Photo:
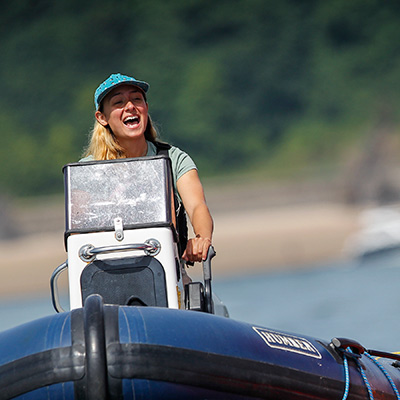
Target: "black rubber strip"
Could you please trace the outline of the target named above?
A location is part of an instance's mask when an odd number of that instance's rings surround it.
[[[144,379],[175,383],[252,397],[271,399],[336,399],[342,397],[344,389],[344,382],[334,380],[295,369],[247,359],[166,346],[143,344],[126,344],[114,343],[107,346],[108,371],[111,376],[122,379]],[[364,387],[352,385],[351,390],[351,399],[364,400],[367,394]]]
[[[77,345],[82,346],[85,350],[85,340],[83,318],[83,308],[71,310],[71,341],[73,346]],[[74,381],[74,399],[79,400],[85,398],[86,394],[87,379],[86,370],[86,360],[85,363],[85,371],[81,379]],[[86,350],[85,352],[85,358],[86,356]]]
[[[105,305],[104,308],[104,323],[106,328],[105,331],[106,347],[108,343],[119,343],[119,320],[118,322],[119,314],[119,308],[114,306],[109,306]],[[113,377],[108,374],[108,394],[110,399],[117,400],[123,400],[124,398],[122,388],[122,380]]]
[[[85,368],[84,361],[84,346],[76,346],[66,347],[53,349],[30,355],[3,365],[0,368],[0,400],[9,399],[43,387],[63,382],[75,381],[83,377]]]
[[[86,299],[84,307],[84,323],[86,355],[86,372],[87,376],[86,387],[86,395],[85,399],[90,400],[107,400],[107,364],[106,355],[104,322],[103,303],[101,296],[97,295],[91,295]]]

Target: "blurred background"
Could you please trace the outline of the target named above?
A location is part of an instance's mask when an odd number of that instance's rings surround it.
[[[379,228],[371,247],[384,237],[383,250],[398,248],[397,226],[388,233],[387,224],[400,222],[397,211],[400,195],[400,2],[393,0],[301,0],[217,0],[160,0],[134,1],[22,0],[3,4],[0,19],[0,123],[2,144],[0,148],[0,297],[3,301],[5,320],[10,316],[10,304],[42,296],[49,302],[48,280],[54,268],[66,259],[63,240],[64,210],[62,166],[81,159],[94,118],[93,94],[97,86],[112,73],[121,72],[151,83],[148,99],[151,113],[162,139],[187,151],[197,163],[215,222],[215,244],[218,255],[214,263],[216,283],[232,305],[247,302],[292,305],[329,282],[349,281],[348,275],[326,280],[324,275],[303,276],[313,271],[349,271],[370,277],[363,286],[372,285],[381,274],[382,257],[369,269],[351,269],[364,249],[365,230]],[[281,320],[252,314],[253,321],[302,332],[310,326],[306,319],[291,325],[283,316],[288,310],[278,309]],[[261,275],[266,282],[264,286],[241,294],[245,280]],[[269,299],[252,298],[250,293],[273,292],[265,288],[273,282],[273,288],[291,288],[286,296],[282,290]],[[317,309],[315,316],[330,317],[334,306]],[[309,283],[300,295],[299,274]],[[234,311],[233,316],[244,319],[247,312]],[[318,318],[311,334],[324,324]],[[383,282],[395,282],[392,274]],[[335,293],[334,299],[343,298],[343,293]],[[387,270],[398,273],[391,263]],[[317,302],[323,291],[312,298]]]

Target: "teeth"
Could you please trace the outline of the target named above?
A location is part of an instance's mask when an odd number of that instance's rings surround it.
[[[132,123],[136,123],[140,120],[139,119],[138,117],[127,117],[124,121],[125,124]]]

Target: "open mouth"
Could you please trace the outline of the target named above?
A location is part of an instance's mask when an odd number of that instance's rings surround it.
[[[135,117],[128,117],[122,122],[128,127],[133,127],[138,125],[140,121],[140,120],[138,116],[133,116]]]

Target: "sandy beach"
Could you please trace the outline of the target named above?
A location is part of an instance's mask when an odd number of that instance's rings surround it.
[[[287,194],[260,188],[245,188],[236,186],[229,189],[210,188],[207,198],[215,223],[214,245],[217,252],[213,265],[213,276],[239,274],[311,266],[342,258],[344,245],[349,236],[356,232],[358,228],[360,210],[356,207],[345,206],[330,196],[313,196],[307,200],[302,196],[302,201],[289,201]],[[24,234],[14,240],[0,241],[0,268],[2,276],[0,283],[0,296],[6,296],[49,291],[49,279],[54,269],[66,260],[63,237],[64,221],[64,207],[62,198],[51,202],[39,202],[33,207],[20,207],[15,214],[15,220],[25,229]]]

